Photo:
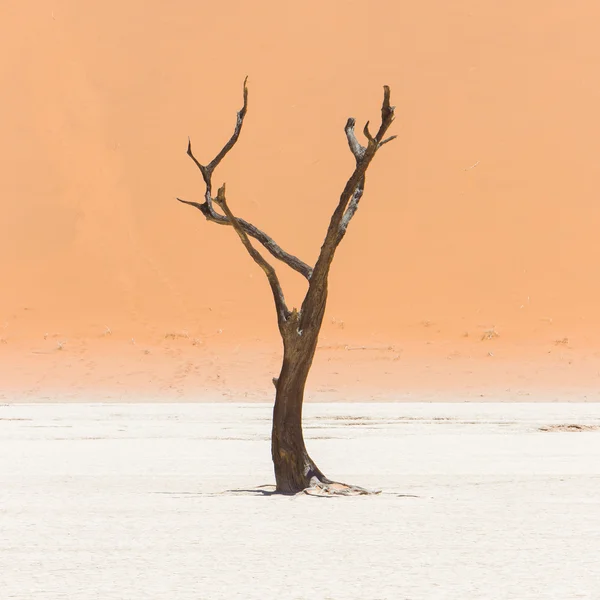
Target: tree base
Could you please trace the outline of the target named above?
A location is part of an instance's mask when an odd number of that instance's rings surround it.
[[[304,489],[301,493],[309,495],[322,497],[345,496],[353,496],[376,495],[382,492],[379,490],[369,490],[358,486],[350,485],[343,483],[326,480],[321,481],[314,476],[310,483],[310,486]]]

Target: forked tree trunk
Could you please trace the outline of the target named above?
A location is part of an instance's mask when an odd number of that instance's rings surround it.
[[[212,194],[212,174],[221,161],[237,142],[247,110],[248,91],[244,81],[244,105],[238,113],[236,125],[233,135],[216,157],[205,166],[195,158],[189,141],[187,152],[201,172],[206,186],[203,204],[179,199],[177,200],[198,208],[209,221],[233,227],[250,255],[266,274],[274,297],[278,325],[284,344],[283,364],[279,378],[275,380],[276,394],[273,416],[272,450],[277,492],[292,494],[304,491],[318,495],[352,495],[368,493],[365,489],[331,481],[325,477],[308,454],[303,437],[302,422],[302,408],[306,383],[315,353],[326,305],[329,271],[337,248],[342,239],[363,195],[366,172],[377,151],[396,136],[384,137],[394,118],[394,107],[390,105],[390,89],[384,85],[384,98],[381,110],[381,124],[376,135],[372,136],[367,123],[363,131],[368,143],[364,148],[358,141],[354,132],[355,121],[351,118],[346,122],[345,131],[349,147],[356,161],[355,169],[345,186],[331,220],[314,269],[296,257],[286,252],[271,238],[249,222],[234,216],[227,203],[224,183],[214,198]],[[275,270],[250,241],[250,237],[257,241],[273,256],[304,276],[308,282],[308,289],[300,310],[289,310]],[[213,204],[221,208],[224,215],[215,210]]]

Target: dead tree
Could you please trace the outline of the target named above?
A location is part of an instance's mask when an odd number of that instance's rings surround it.
[[[192,151],[191,142],[188,143],[187,153],[201,172],[206,187],[203,202],[179,201],[198,208],[207,220],[222,225],[231,225],[249,254],[265,273],[274,297],[278,326],[283,342],[283,363],[279,377],[273,379],[276,389],[272,429],[272,450],[277,492],[292,494],[304,491],[309,493],[351,495],[369,493],[362,488],[334,482],[325,477],[306,451],[302,428],[302,410],[305,386],[315,353],[324,315],[328,293],[328,276],[336,250],[342,239],[363,195],[367,170],[379,149],[397,136],[384,137],[394,118],[394,107],[390,105],[390,89],[385,85],[381,114],[381,123],[376,134],[372,135],[367,121],[363,131],[368,145],[362,146],[354,133],[355,119],[349,118],[345,127],[348,144],[356,162],[354,171],[346,183],[331,219],[318,259],[313,267],[283,250],[272,238],[249,222],[233,214],[226,198],[226,185],[222,185],[214,197],[212,178],[214,171],[238,140],[247,111],[248,101],[247,81],[243,81],[243,108],[237,114],[237,121],[233,135],[211,162],[205,165],[198,161]],[[288,308],[278,277],[274,268],[255,247],[252,240],[258,242],[273,256],[301,274],[308,282],[308,288],[300,310]],[[215,205],[221,209],[222,213],[215,210]]]

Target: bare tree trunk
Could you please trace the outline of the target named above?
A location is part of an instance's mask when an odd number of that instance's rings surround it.
[[[284,352],[282,370],[276,382],[276,396],[273,414],[272,441],[272,452],[277,490],[283,493],[296,493],[309,487],[317,481],[322,482],[325,478],[308,454],[303,437],[302,422],[302,410],[306,383],[316,349],[318,338],[318,329],[300,332],[296,330],[289,330],[284,337]]]
[[[293,494],[304,492],[313,495],[361,495],[375,493],[360,487],[332,481],[323,474],[307,451],[303,435],[302,414],[305,386],[315,353],[318,336],[318,328],[305,337],[305,332],[293,339],[284,339],[284,356],[280,377],[274,380],[276,387],[276,396],[273,414],[271,446],[277,491],[284,494]]]
[[[313,360],[324,315],[328,292],[328,275],[337,248],[345,234],[349,223],[356,212],[364,190],[366,172],[377,151],[396,136],[384,137],[394,118],[394,107],[390,105],[390,89],[384,85],[384,98],[381,110],[381,124],[376,135],[371,136],[368,121],[363,131],[368,143],[364,148],[358,141],[354,132],[355,121],[352,117],[346,122],[345,131],[349,147],[356,161],[356,167],[345,186],[332,217],[314,269],[296,257],[286,252],[269,236],[250,223],[233,215],[227,203],[225,183],[220,187],[215,198],[212,194],[212,173],[238,140],[247,110],[248,90],[244,81],[244,105],[238,113],[236,125],[233,135],[216,157],[206,165],[201,164],[193,155],[190,141],[187,152],[201,172],[206,186],[204,203],[178,200],[199,209],[209,221],[232,226],[250,255],[266,274],[275,302],[278,326],[283,340],[284,352],[282,368],[279,378],[273,380],[276,388],[276,396],[273,414],[272,451],[277,491],[289,494],[302,492],[319,495],[353,495],[370,493],[365,489],[331,481],[325,477],[308,454],[304,440],[302,426],[302,410],[306,383]],[[308,289],[300,310],[289,310],[275,269],[252,244],[250,237],[257,241],[273,256],[304,276],[308,282]],[[215,203],[225,214],[219,214],[214,207]]]

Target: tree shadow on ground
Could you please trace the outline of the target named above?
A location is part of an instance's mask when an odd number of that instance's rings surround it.
[[[305,490],[295,494],[286,494],[276,491],[275,485],[262,485],[254,488],[244,488],[228,489],[221,492],[202,492],[180,491],[158,491],[153,493],[177,497],[213,497],[234,496],[257,497],[293,497],[309,495],[317,497],[328,498],[339,497],[335,495],[311,493]],[[367,494],[369,496],[376,496],[380,495],[391,496],[406,498],[422,498],[418,495],[383,491]]]
[[[230,495],[253,496],[260,496],[264,497],[277,496],[285,496],[292,497],[308,495],[317,497],[328,498],[339,497],[336,495],[310,493],[310,487],[296,494],[285,494],[276,491],[275,486],[269,485],[264,485],[256,488],[244,489],[233,489],[224,491],[223,494]],[[421,496],[410,494],[405,494],[392,492],[378,491],[364,495],[373,496],[381,495],[410,498],[421,498]]]
[[[244,488],[224,490],[223,494],[232,495],[255,496],[281,496],[282,494],[276,491],[275,485],[262,485],[255,488]]]

